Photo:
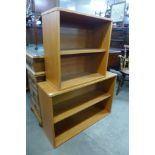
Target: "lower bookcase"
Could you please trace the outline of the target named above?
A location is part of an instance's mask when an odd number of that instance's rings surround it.
[[[71,138],[87,128],[106,116],[106,115],[110,113],[112,104],[112,98],[114,93],[114,89],[116,80],[116,75],[112,73],[108,72],[105,77],[96,81],[94,81],[68,89],[57,91],[51,86],[49,82],[45,81],[38,84],[39,91],[39,95],[41,110],[42,120],[43,124],[43,128],[47,136],[54,147],[56,147],[62,144]]]

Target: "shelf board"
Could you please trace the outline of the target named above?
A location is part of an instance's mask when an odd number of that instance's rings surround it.
[[[67,89],[65,88],[73,87],[77,85],[79,85],[85,83],[86,83],[97,80],[101,78],[104,78],[105,76],[98,73],[91,73],[93,74],[88,74],[81,77],[76,78],[68,80],[62,82],[62,89]]]
[[[105,99],[109,98],[111,95],[107,93],[101,92],[103,91],[94,90],[89,92],[88,92],[82,95],[76,97],[72,99],[59,103],[56,104],[54,109],[55,113],[54,119],[54,123],[56,123],[75,114],[89,107],[94,105],[95,104],[104,100]]]
[[[105,52],[105,49],[77,49],[75,50],[62,50],[60,51],[61,55],[67,55],[74,54],[78,54],[91,53],[98,53],[102,52],[100,53]]]
[[[55,141],[56,146],[58,146],[63,143],[70,139],[71,138],[95,123],[104,117],[109,113],[106,109],[103,110],[93,106],[92,107],[84,111],[82,114],[75,117],[73,116],[67,119],[61,123],[61,122],[56,126],[55,127],[56,138]]]

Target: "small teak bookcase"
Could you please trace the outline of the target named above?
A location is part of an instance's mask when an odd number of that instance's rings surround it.
[[[46,77],[49,82],[58,90],[64,89],[72,87],[88,82],[102,78],[105,76],[107,68],[107,63],[108,59],[110,42],[112,25],[112,21],[109,19],[76,12],[60,8],[54,8],[43,13],[42,12],[43,28],[43,43],[45,50],[45,63]]]

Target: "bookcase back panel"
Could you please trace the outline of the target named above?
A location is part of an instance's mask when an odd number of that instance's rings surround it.
[[[104,81],[98,82],[100,83],[95,83],[95,84],[84,87],[76,90],[61,94],[54,97],[53,98],[53,105],[56,105],[64,101],[70,100],[77,97],[80,98],[80,96],[84,96],[86,98],[88,93],[88,96],[92,97],[94,93],[94,95],[98,94],[102,93],[100,94],[109,93],[112,97],[113,90],[115,83],[115,77],[108,79]],[[76,101],[75,99],[74,101]]]
[[[94,34],[93,30],[89,29],[69,27],[61,27],[60,30],[60,47],[62,50],[67,49],[77,49],[94,48],[99,48],[99,45],[95,46],[94,46],[93,42],[94,38],[93,37],[93,32]]]
[[[109,92],[111,95],[112,97],[113,95],[113,89],[115,85],[116,77],[114,77],[109,79],[108,79],[102,82],[98,83],[97,84],[96,86],[98,90],[105,92]]]
[[[60,13],[60,20],[61,24],[68,25],[73,25],[77,27],[83,27],[88,28],[86,29],[93,28],[99,26],[100,26],[106,23],[110,23],[112,21],[108,20],[105,20],[97,18],[97,16],[92,17],[85,15],[73,13],[62,11]]]
[[[101,62],[103,57],[104,57],[104,53],[93,53],[89,54],[83,54],[69,55],[65,55],[61,56],[61,80],[64,81],[74,78],[80,77],[86,75],[94,73],[97,73]]]
[[[53,105],[57,105],[62,102],[65,101],[70,100],[77,97],[84,95],[82,94],[87,94],[88,93],[96,90],[96,85],[95,84],[93,85],[89,85],[91,86],[84,87],[80,89],[79,89],[69,92],[63,94],[53,97]]]

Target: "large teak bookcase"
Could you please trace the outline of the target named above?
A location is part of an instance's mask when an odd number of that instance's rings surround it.
[[[112,73],[107,72],[105,77],[103,78],[80,85],[63,90],[57,90],[47,81],[38,83],[39,92],[39,96],[43,123],[43,128],[47,136],[54,147],[56,147],[62,144],[85,129],[92,125],[110,113],[112,104],[112,100],[116,79],[116,75]]]
[[[116,79],[116,75],[107,71],[107,67],[109,51],[112,23],[110,19],[103,18],[80,13],[60,8],[55,8],[42,13],[43,27],[43,43],[45,51],[45,65],[46,81],[38,83],[38,87],[43,127],[46,134],[53,146],[56,147],[62,144],[107,115],[111,111],[112,101]]]
[[[49,82],[58,90],[69,88],[74,86],[102,78],[105,76],[107,68],[107,63],[108,59],[110,42],[112,23],[110,19],[98,17],[67,10],[60,8],[55,8],[42,13],[43,27],[43,42],[45,50],[45,63],[46,77]]]

